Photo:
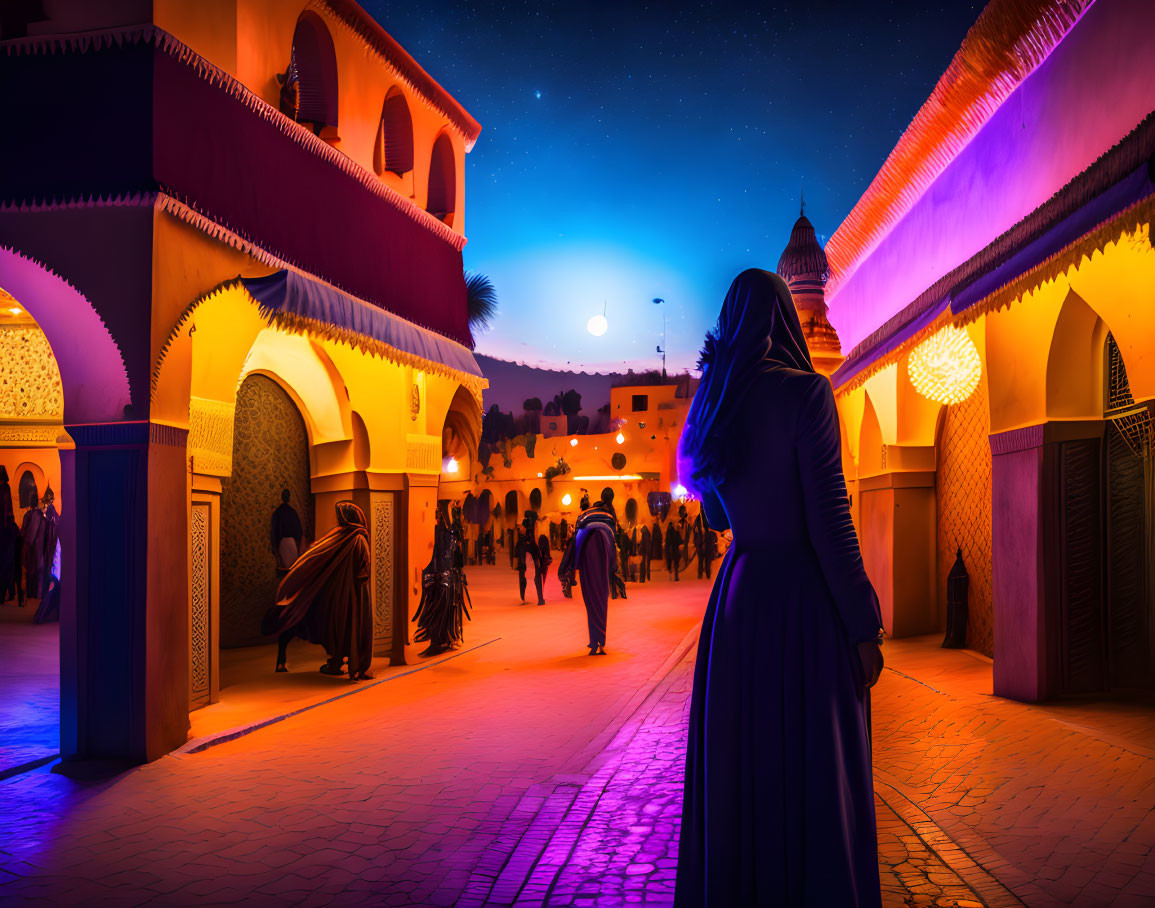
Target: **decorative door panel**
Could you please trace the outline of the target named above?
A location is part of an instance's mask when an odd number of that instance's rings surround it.
[[[211,582],[212,572],[211,507],[209,503],[194,502],[192,506],[190,528],[191,561],[190,582],[190,710],[205,706],[210,702],[211,690],[212,654],[211,649],[212,595]]]
[[[1103,584],[1103,533],[1101,509],[1100,439],[1093,438],[1061,442],[1059,454],[1060,503],[1059,512],[1059,589],[1060,597],[1059,628],[1063,692],[1074,693],[1101,690],[1106,684]]]

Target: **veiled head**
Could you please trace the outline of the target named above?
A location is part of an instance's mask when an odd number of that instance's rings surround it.
[[[361,508],[349,500],[337,501],[335,508],[337,520],[341,527],[351,527],[359,529],[367,529],[366,518]]]

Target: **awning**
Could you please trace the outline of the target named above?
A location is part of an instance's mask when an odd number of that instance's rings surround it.
[[[414,324],[394,314],[349,295],[329,285],[293,271],[281,270],[264,277],[238,279],[258,304],[266,317],[286,317],[291,320],[306,320],[361,335],[404,353],[481,378],[483,374],[471,351],[463,345]]]

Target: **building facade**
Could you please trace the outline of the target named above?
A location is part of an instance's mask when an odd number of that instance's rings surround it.
[[[1026,700],[1155,686],[1155,585],[1152,570],[1151,408],[1155,395],[1155,258],[1150,232],[1155,186],[1155,6],[1137,0],[1063,2],[994,0],[985,9],[932,94],[828,245],[830,319],[849,354],[832,376],[842,421],[845,465],[867,568],[880,594],[887,631],[899,635],[933,632],[944,627],[946,576],[960,551],[970,577],[968,645],[993,657],[995,694]]]
[[[18,368],[41,379],[45,392],[9,394],[0,418],[0,443],[10,474],[35,461],[56,489],[62,514],[61,751],[64,758],[149,761],[185,743],[189,711],[219,696],[218,646],[252,642],[254,615],[236,612],[269,589],[268,519],[286,487],[313,538],[332,528],[335,501],[351,497],[369,517],[378,654],[404,661],[407,625],[431,551],[434,513],[447,445],[476,439],[484,380],[472,355],[462,271],[464,160],[481,127],[374,21],[350,0],[213,0],[203,3],[132,0],[99,4],[60,0],[6,13],[0,38],[0,110],[15,125],[0,149],[0,282],[11,319],[0,325],[0,342],[28,349]]]

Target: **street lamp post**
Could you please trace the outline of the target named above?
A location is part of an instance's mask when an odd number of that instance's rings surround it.
[[[656,351],[662,355],[662,378],[664,382],[667,378],[666,367],[666,317],[664,307],[662,311],[663,326],[662,344],[656,348]],[[666,301],[661,298],[655,298],[651,301],[656,305],[662,306]]]

